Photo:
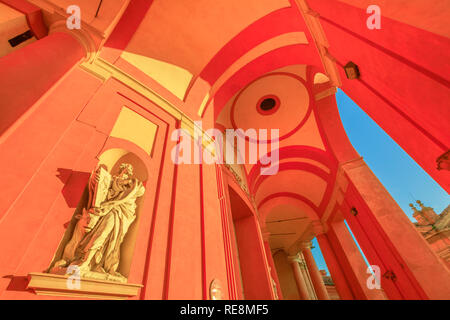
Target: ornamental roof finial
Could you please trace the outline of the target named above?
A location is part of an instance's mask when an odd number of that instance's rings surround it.
[[[424,204],[419,200],[417,200],[416,203],[420,206],[422,210],[425,208]]]
[[[419,212],[418,211],[416,207],[411,203],[409,205],[412,209],[414,212],[415,213]]]

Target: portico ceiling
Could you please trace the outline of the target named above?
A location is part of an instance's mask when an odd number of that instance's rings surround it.
[[[285,208],[291,217],[308,217],[305,221],[317,220],[318,214],[327,205],[335,179],[335,159],[328,146],[315,109],[315,97],[311,91],[316,83],[325,84],[333,80],[322,64],[322,53],[318,50],[316,38],[310,26],[303,16],[304,7],[298,5],[304,1],[288,0],[234,0],[220,1],[198,0],[194,1],[160,0],[149,1],[133,0],[133,12],[126,11],[128,25],[118,23],[123,32],[113,33],[99,55],[111,63],[120,61],[119,65],[130,73],[144,73],[170,93],[183,109],[187,104],[187,98],[193,88],[201,87],[203,91],[195,91],[206,104],[199,110],[181,110],[194,120],[201,120],[205,114],[214,119],[218,127],[239,129],[278,129],[280,134],[278,174],[269,176],[260,175],[261,163],[246,163],[243,168],[250,192],[254,195],[257,207],[263,220],[282,220],[286,215]],[[296,232],[272,240],[287,247],[301,236],[308,227],[304,222],[296,222],[288,228],[296,227]],[[86,20],[93,14],[94,7],[91,2],[80,2],[82,11],[86,10]],[[277,106],[261,112],[261,101],[272,99]],[[286,224],[275,224],[268,230],[282,234]],[[108,13],[112,6],[111,1],[105,1],[103,10]],[[54,2],[63,7],[67,3],[60,0]],[[115,5],[122,8],[125,0]],[[135,28],[129,33],[126,28]],[[119,56],[112,57],[117,50]]]

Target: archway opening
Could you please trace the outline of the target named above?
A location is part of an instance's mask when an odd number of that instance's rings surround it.
[[[240,279],[242,286],[242,298],[247,299],[272,299],[272,289],[270,285],[264,248],[261,246],[262,241],[257,220],[252,211],[236,192],[229,186],[229,195],[235,239],[235,255],[240,273]]]

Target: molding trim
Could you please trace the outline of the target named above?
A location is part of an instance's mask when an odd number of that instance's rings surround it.
[[[202,146],[213,154],[215,154],[215,144],[213,139],[203,130],[196,126],[194,121],[181,111],[178,107],[174,105],[155,91],[114,65],[99,57],[95,57],[92,61],[87,61],[80,64],[80,68],[105,82],[111,78],[114,78],[151,101],[177,120],[181,121],[181,127],[194,138],[194,126],[197,132],[202,132]]]
[[[33,290],[38,295],[65,296],[80,298],[108,299],[119,300],[126,299],[137,295],[139,291],[144,285],[139,284],[132,284],[84,278],[80,279],[80,287],[76,289],[68,289],[67,284],[68,276],[58,275],[46,273],[31,273],[27,275],[29,279],[28,288]]]
[[[337,88],[333,86],[333,87],[327,89],[320,92],[315,95],[315,100],[317,101],[321,100],[330,96],[334,96],[337,92]]]
[[[330,79],[332,84],[336,87],[340,87],[342,84],[336,62],[336,60],[328,51],[330,46],[324,31],[322,27],[319,19],[320,15],[316,12],[311,9],[308,4],[306,0],[295,0],[316,45],[324,68],[327,75]]]

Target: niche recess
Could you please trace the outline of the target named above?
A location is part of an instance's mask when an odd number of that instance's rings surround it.
[[[53,267],[55,262],[61,259],[64,249],[67,243],[71,238],[77,222],[76,215],[81,213],[88,200],[88,189],[86,185],[82,196],[74,213],[70,222],[46,273],[29,273],[30,281],[28,287],[34,290],[37,294],[58,295],[67,295],[71,296],[118,299],[130,297],[137,295],[139,289],[143,286],[139,284],[131,284],[92,279],[81,278],[80,288],[73,289],[69,289],[67,285],[68,276],[64,275],[55,275],[47,272]],[[116,174],[121,163],[130,163],[133,167],[134,177],[143,182],[144,187],[148,178],[148,172],[144,163],[136,154],[123,149],[115,148],[104,151],[99,158],[98,165],[102,164],[106,166],[111,174]],[[145,192],[144,195],[136,200],[136,218],[130,226],[128,231],[121,245],[120,260],[118,271],[124,276],[128,278],[131,267],[143,204],[146,194]]]

